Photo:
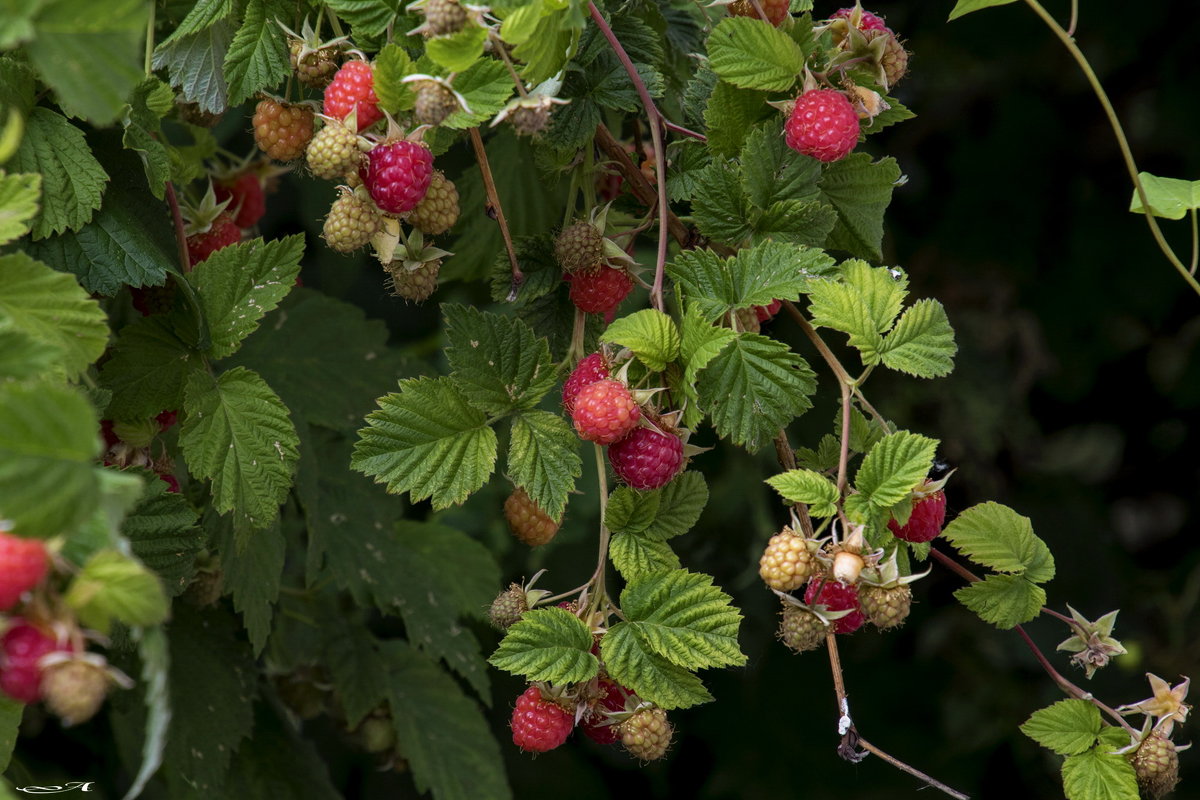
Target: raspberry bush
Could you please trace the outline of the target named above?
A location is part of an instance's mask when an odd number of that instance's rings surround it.
[[[946,691],[947,743],[984,753],[1004,736],[1044,781],[1033,742],[1061,757],[1062,792],[1071,800],[1167,796],[1187,769],[1188,679],[1167,667],[1181,660],[1118,639],[1115,612],[1081,614],[1108,601],[1098,576],[1069,598],[1051,580],[1098,563],[1092,539],[1052,550],[1007,492],[980,479],[1003,431],[981,420],[997,399],[946,376],[986,371],[969,357],[1008,328],[935,298],[887,232],[890,201],[937,172],[887,155],[922,107],[939,108],[933,85],[903,34],[904,10],[750,0],[702,5],[665,0],[478,5],[446,1],[329,0],[159,3],[58,0],[17,9],[0,39],[0,769],[0,789],[93,779],[112,797],[327,798],[431,793],[434,798],[505,798],[543,788],[535,770],[569,770],[572,758],[631,775],[762,738],[764,753],[784,742],[831,774],[874,753],[872,779],[962,797],[987,781],[947,767],[937,738],[906,750],[905,720]],[[1033,0],[1025,0],[1074,57],[1103,105],[1134,186],[1132,205],[1183,282],[1200,289],[1157,222],[1197,215],[1198,184],[1139,173],[1113,107],[1072,36]],[[961,690],[1015,672],[1011,713],[962,713]],[[928,653],[966,635],[971,613],[988,645],[938,654],[943,681],[926,680]],[[1180,381],[1188,355],[1176,342],[1150,359],[1153,381]],[[1139,694],[1112,660],[1147,672],[1151,697],[1123,704],[1106,699]],[[1105,452],[1052,453],[1087,481]],[[930,415],[920,403],[959,392],[962,414]],[[958,0],[951,20],[1004,1]],[[1146,434],[1157,443],[1181,436],[1177,419]],[[752,797],[770,769],[737,775]],[[1045,677],[1041,704],[1027,688],[1035,668]],[[1123,317],[1125,341],[1151,335]],[[1186,621],[1191,590],[1171,606]]]

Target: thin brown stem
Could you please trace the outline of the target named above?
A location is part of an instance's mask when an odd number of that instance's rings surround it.
[[[852,386],[854,381],[837,358],[828,347],[812,325],[792,302],[784,300],[783,306],[788,313],[797,323],[816,348],[829,367],[834,373],[841,385]]]
[[[837,482],[839,497],[844,496],[846,489],[851,427],[851,387],[846,383],[841,383],[842,403],[842,423]]]
[[[774,444],[778,461],[785,471],[796,469],[797,465],[795,454],[789,443],[785,429],[781,429],[774,440]],[[807,504],[795,502],[792,506],[800,523],[803,535],[810,539],[814,537],[814,531]]]
[[[619,171],[637,200],[648,207],[654,207],[657,200],[657,190],[633,162],[621,144],[603,123],[596,128],[595,142]],[[686,247],[692,238],[686,225],[673,213],[668,210],[667,219],[669,232],[681,247]]]
[[[858,737],[857,744],[861,747],[884,760],[893,766],[917,778],[933,788],[937,789],[958,800],[970,800],[969,796],[950,787],[892,756],[865,739]]]
[[[663,123],[667,129],[702,142],[707,142],[707,137],[703,134],[691,130],[685,127],[672,122],[664,118]]]
[[[187,245],[187,239],[180,206],[173,182],[167,181],[165,187],[166,199],[172,215],[181,268],[181,272],[185,273],[190,272],[191,268],[190,258]]]
[[[519,265],[501,202],[493,178],[484,144],[477,128],[470,128],[471,140],[480,169],[488,201],[487,214],[498,221],[511,267],[511,281],[508,302],[514,301],[518,290],[526,279]]]
[[[515,69],[505,47],[503,42],[493,32],[493,52],[498,53],[508,70],[521,97],[528,97],[523,81]]]

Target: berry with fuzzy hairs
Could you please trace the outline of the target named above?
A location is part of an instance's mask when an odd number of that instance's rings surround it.
[[[344,176],[357,172],[363,155],[358,147],[358,136],[340,123],[331,123],[325,125],[312,139],[306,151],[307,165],[314,176],[327,180],[341,180]]]
[[[546,544],[553,539],[559,528],[559,524],[534,502],[523,487],[518,486],[506,500],[504,504],[504,516],[513,535],[525,544],[532,547]]]
[[[579,362],[564,383],[562,394],[563,404],[567,411],[571,411],[575,400],[581,389],[598,381],[608,378],[610,373],[604,357],[602,353],[597,352],[586,357]]]
[[[1127,756],[1134,770],[1138,785],[1144,795],[1156,800],[1172,791],[1179,780],[1179,761],[1176,745],[1160,732],[1153,732],[1147,736],[1133,753]]]
[[[782,592],[789,592],[799,588],[811,577],[814,569],[814,559],[808,545],[807,540],[789,527],[785,528],[771,537],[760,559],[759,572],[767,586]]]
[[[804,596],[805,603],[811,606],[823,605],[832,611],[851,610],[853,612],[832,622],[832,627],[836,634],[848,634],[860,629],[866,618],[859,605],[858,594],[855,587],[842,585],[821,575],[810,580]]]
[[[416,88],[416,94],[413,112],[418,123],[433,126],[440,125],[446,118],[459,109],[459,103],[452,91],[436,81],[418,81]]]
[[[611,445],[608,453],[610,462],[617,477],[631,488],[642,490],[656,489],[666,485],[678,474],[684,464],[683,443],[677,436],[648,428],[638,427],[621,440]]]
[[[889,519],[888,527],[895,537],[905,541],[917,543],[930,542],[941,533],[945,517],[946,499],[943,491],[938,490],[915,500],[909,519],[903,526],[894,519]]]
[[[861,31],[891,31],[886,25],[882,17],[862,9],[860,22],[857,27]],[[855,10],[852,8],[842,8],[835,12],[830,19],[849,19]]]
[[[632,755],[642,761],[653,761],[663,757],[670,745],[673,733],[673,728],[667,719],[666,712],[659,707],[649,707],[638,710],[620,726],[621,741],[626,750]]]
[[[604,445],[609,445],[621,441],[634,430],[641,416],[640,408],[624,384],[616,380],[604,379],[582,388],[576,396],[572,413],[572,419],[575,429],[582,439]]]
[[[300,82],[306,86],[319,89],[328,85],[338,69],[339,50],[335,47],[325,47],[315,48],[307,47],[303,39],[295,38],[289,40],[289,58],[291,67]]]
[[[433,36],[443,36],[455,33],[462,30],[465,26],[467,21],[467,12],[457,0],[428,0],[424,8],[429,34]]]
[[[798,653],[806,652],[817,648],[824,642],[830,626],[809,610],[784,602],[782,616],[777,635],[784,645]]]
[[[42,671],[37,663],[49,653],[68,649],[65,644],[60,644],[54,636],[20,618],[11,618],[11,626],[0,640],[0,690],[14,699],[27,704],[35,702],[41,697]]]
[[[50,665],[43,672],[41,682],[42,697],[48,709],[59,717],[64,727],[69,727],[91,719],[103,704],[113,681],[104,667],[89,660],[74,658]]]
[[[356,196],[353,192],[344,189],[332,205],[323,227],[323,237],[331,248],[342,253],[350,253],[368,244],[379,228],[380,220],[378,212],[371,203]]]
[[[619,725],[610,723],[612,718],[605,712],[621,712],[625,707],[625,699],[631,693],[610,679],[602,678],[597,682],[597,694],[581,721],[581,727],[585,735],[600,744],[613,744],[620,739]]]
[[[362,179],[376,205],[385,213],[398,214],[412,211],[423,199],[430,185],[433,174],[433,159],[430,150],[423,145],[405,139],[377,145],[369,152],[367,164],[360,172]]]
[[[360,60],[351,60],[343,64],[325,90],[323,100],[323,114],[342,121],[357,107],[357,130],[360,132],[384,117],[378,106],[379,102],[374,90],[374,81],[373,68],[368,62]]]
[[[524,612],[528,610],[528,600],[525,590],[518,584],[512,583],[508,589],[501,593],[493,600],[488,612],[489,619],[493,626],[500,630],[506,630],[521,619]]]
[[[569,298],[575,306],[586,313],[594,313],[607,314],[615,310],[633,289],[633,280],[627,270],[622,267],[611,268],[603,267],[592,272],[584,272],[567,276],[570,283]]]
[[[881,630],[900,626],[910,613],[912,600],[911,590],[906,584],[889,587],[874,586],[861,583],[858,588],[859,604],[868,621]]]
[[[437,288],[441,259],[436,259],[422,264],[415,269],[409,269],[399,262],[389,269],[389,281],[392,295],[414,302],[422,302],[430,297]]]
[[[40,583],[48,571],[49,561],[44,543],[38,539],[23,538],[0,530],[0,611],[5,611],[16,605],[22,594]]]
[[[788,146],[792,149],[826,163],[837,161],[849,154],[857,143],[860,131],[859,118],[853,106],[843,93],[830,89],[809,90],[798,97],[785,126],[785,139]]]
[[[507,122],[511,125],[518,136],[537,136],[542,133],[549,123],[551,116],[551,106],[546,103],[533,106],[521,106],[514,109],[507,116]]]
[[[190,260],[193,266],[202,262],[219,250],[237,243],[241,240],[242,232],[231,215],[223,212],[215,219],[207,229],[189,235],[186,240]]]
[[[440,171],[435,171],[424,197],[409,214],[408,221],[414,227],[429,235],[436,235],[446,232],[457,222],[459,215],[459,197],[455,184]]]
[[[880,63],[883,69],[889,87],[894,86],[906,74],[909,56],[903,45],[891,31],[868,30],[864,34],[868,42],[882,36],[887,38]]]
[[[252,121],[256,144],[272,159],[283,162],[290,162],[302,156],[313,134],[314,112],[305,106],[286,104],[270,98],[258,102]]]
[[[574,714],[566,708],[546,698],[537,686],[531,686],[517,699],[510,723],[514,745],[527,752],[545,752],[556,748],[565,742],[574,727]]]
[[[236,213],[234,220],[238,227],[245,229],[255,226],[265,213],[265,196],[261,180],[255,172],[247,171],[226,180],[219,180],[214,183],[214,193],[218,202],[230,200],[228,208]]]
[[[595,270],[602,266],[604,258],[603,234],[596,226],[587,221],[579,221],[563,229],[555,240],[555,256],[563,271],[571,274]]]
[[[759,4],[768,21],[774,26],[778,27],[787,17],[789,13],[790,0],[760,0]],[[760,19],[758,12],[749,0],[736,0],[727,7],[730,15]]]

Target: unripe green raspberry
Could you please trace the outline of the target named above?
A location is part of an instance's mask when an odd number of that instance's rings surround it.
[[[341,180],[345,175],[357,174],[362,154],[357,147],[357,135],[339,123],[327,123],[310,141],[306,153],[308,167],[314,176],[327,180]]]
[[[415,302],[422,302],[430,297],[436,289],[438,283],[437,279],[441,264],[441,259],[426,262],[413,271],[405,268],[402,262],[397,262],[395,267],[389,269],[390,279],[390,287],[393,295]]]
[[[360,198],[350,191],[343,191],[333,204],[324,224],[323,235],[328,245],[337,252],[350,253],[368,244],[378,229],[380,220],[378,211],[371,203]]]
[[[428,28],[429,35],[436,36],[443,36],[455,33],[463,29],[467,20],[467,12],[457,0],[429,0],[424,7]]]
[[[526,593],[519,584],[513,583],[509,588],[497,596],[490,606],[488,614],[490,622],[499,630],[506,630],[518,621],[524,612],[528,610],[528,602]]]
[[[43,671],[41,680],[42,696],[49,710],[60,718],[64,726],[72,726],[92,718],[103,704],[112,681],[103,667],[86,660],[71,659],[49,666]]]
[[[658,760],[664,756],[671,742],[674,727],[667,721],[666,711],[657,707],[639,709],[628,719],[620,725],[620,735],[622,744],[630,754],[642,761]]]
[[[586,221],[579,221],[563,229],[557,238],[555,244],[555,256],[561,268],[568,273],[573,273],[596,270],[603,263],[604,255],[603,234],[596,226]]]
[[[1171,792],[1179,781],[1179,761],[1176,747],[1173,742],[1160,732],[1152,732],[1133,753],[1127,756],[1134,770],[1138,784],[1144,795],[1157,799]]]
[[[869,30],[863,32],[866,39],[870,41],[881,36],[888,38],[883,55],[880,62],[887,80],[888,87],[892,87],[903,78],[907,71],[909,54],[893,32],[885,30]]]
[[[805,583],[813,573],[814,561],[806,539],[796,533],[789,527],[785,527],[782,531],[771,537],[760,559],[759,573],[768,587],[781,591],[788,592],[797,589]]]
[[[783,606],[782,617],[777,635],[786,646],[798,653],[806,652],[818,648],[825,640],[830,627],[815,614],[808,610],[785,602]]]
[[[414,116],[419,123],[433,126],[440,125],[446,118],[459,109],[459,104],[453,93],[444,86],[434,81],[419,81],[416,86],[416,96],[414,110]]]
[[[906,584],[887,588],[864,584],[860,584],[858,591],[860,607],[870,622],[880,629],[887,629],[901,625],[910,613],[912,599],[911,590]]]
[[[289,55],[291,67],[301,83],[312,88],[324,88],[332,79],[338,68],[339,52],[336,47],[323,47],[315,49],[306,46],[302,39],[290,39],[289,44]]]
[[[457,222],[459,215],[459,196],[454,183],[446,178],[442,171],[435,171],[425,195],[421,202],[409,213],[408,222],[416,228],[429,235],[441,234],[448,230]]]
[[[550,121],[551,109],[549,105],[541,104],[534,106],[523,106],[513,109],[507,117],[507,121],[511,124],[515,132],[521,136],[537,136],[544,130]]]

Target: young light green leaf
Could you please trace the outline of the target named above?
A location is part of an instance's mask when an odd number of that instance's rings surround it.
[[[947,21],[951,21],[972,12],[980,10],[984,8],[1008,4],[1015,2],[1017,0],[958,0]]]
[[[452,72],[464,72],[482,56],[485,42],[487,38],[487,29],[478,25],[470,25],[455,33],[426,40],[426,55],[435,63]]]
[[[882,438],[866,455],[855,477],[855,487],[875,509],[885,509],[899,502],[927,476],[939,441],[906,431],[899,431]]]
[[[826,242],[826,248],[845,250],[853,255],[877,261],[882,258],[883,214],[891,200],[892,192],[902,175],[895,159],[888,157],[874,163],[866,153],[853,153],[848,156],[827,166],[821,178],[820,187],[823,197],[838,210],[838,221]]]
[[[1075,755],[1090,749],[1095,743],[1101,728],[1100,712],[1093,704],[1084,700],[1066,699],[1034,712],[1020,728],[1023,733],[1043,746],[1061,755]]]
[[[195,267],[188,277],[198,293],[204,308],[212,340],[210,354],[215,358],[224,358],[234,353],[244,338],[257,328],[262,317],[277,306],[293,287],[300,268],[304,238],[298,234],[267,242],[260,238],[223,248]]]
[[[647,368],[653,371],[662,371],[679,356],[681,343],[680,334],[673,320],[663,312],[653,309],[645,309],[616,320],[610,324],[600,339],[604,342],[611,342],[629,348]]]
[[[611,678],[643,698],[667,710],[689,707],[713,700],[712,696],[693,672],[678,666],[655,652],[637,629],[628,623],[622,622],[612,626],[601,641],[601,655]]]
[[[72,580],[63,600],[75,613],[82,624],[106,634],[111,630],[112,621],[118,621],[128,626],[145,627],[160,624],[169,615],[170,603],[158,578],[138,561],[114,550],[102,550],[91,557]]]
[[[582,463],[578,451],[578,436],[560,415],[540,410],[529,410],[513,416],[507,460],[508,474],[518,485],[524,487],[536,504],[557,521],[561,520],[568,496],[582,472]]]
[[[781,496],[790,503],[805,503],[810,514],[817,517],[827,517],[835,515],[838,496],[837,487],[826,477],[814,471],[806,469],[794,469],[769,478],[766,482],[778,491]]]
[[[907,309],[884,340],[881,349],[881,361],[886,367],[918,377],[928,378],[944,376],[953,370],[953,356],[957,351],[953,330],[950,326],[944,307],[936,300],[926,299],[917,302]]]
[[[52,374],[61,362],[62,350],[54,345],[37,339],[23,331],[16,329],[10,319],[0,312],[0,380],[32,378]]]
[[[378,54],[373,64],[373,78],[380,109],[394,115],[402,111],[411,110],[415,104],[415,94],[411,83],[403,83],[403,78],[418,71],[414,62],[405,50],[397,44],[389,43]]]
[[[760,20],[740,17],[728,17],[720,22],[710,35],[707,44],[710,66],[721,79],[739,87],[778,92],[790,89],[804,69],[806,54],[791,37],[771,26],[762,24]]]
[[[92,300],[71,276],[58,272],[22,253],[15,253],[0,257],[0,319],[8,319],[6,325],[61,351],[63,367],[69,379],[80,374],[104,352],[108,338],[107,317],[96,301]]]
[[[488,660],[493,666],[513,674],[525,676],[529,681],[546,681],[558,685],[587,681],[596,675],[599,665],[597,659],[590,651],[593,641],[591,632],[581,620],[563,609],[552,607],[525,611],[520,620],[510,627],[496,651]]]
[[[167,484],[151,473],[144,471],[145,489],[142,498],[121,523],[120,532],[129,540],[133,554],[158,574],[170,596],[176,596],[183,592],[195,571],[195,557],[207,545],[207,538],[197,524],[198,514],[181,494],[168,491]]]
[[[683,534],[692,528],[698,520],[708,500],[708,490],[702,474],[689,470],[659,490],[637,491],[621,486],[612,493],[606,506],[605,523],[611,531],[637,534],[649,541],[664,541]]]
[[[681,565],[678,557],[665,541],[651,540],[640,534],[618,532],[612,535],[609,548],[609,556],[617,570],[627,582],[639,580],[663,571],[680,569]]]
[[[1046,599],[1045,590],[1018,575],[993,575],[955,591],[955,597],[982,619],[1002,629],[1009,629],[1037,617]]]
[[[1153,216],[1175,220],[1182,219],[1189,212],[1200,208],[1200,182],[1158,177],[1142,171],[1139,177]],[[1129,210],[1134,213],[1141,214],[1146,210],[1136,189],[1132,196]]]
[[[69,229],[73,231],[88,222],[100,206],[108,175],[92,153],[82,131],[61,115],[40,105],[32,111],[26,121],[26,129],[19,148],[6,167],[14,173],[40,173],[42,177],[42,206],[32,225],[32,239],[41,239]]]
[[[531,409],[556,384],[557,374],[545,339],[538,337],[530,327],[521,320],[481,311],[473,307],[448,304],[443,306],[450,345],[446,352],[455,384],[472,405],[491,414],[503,414],[518,409]]]
[[[184,400],[185,415],[180,432],[180,445],[189,470],[195,477],[212,480],[213,505],[219,513],[236,512],[238,525],[256,529],[266,527],[275,519],[292,483],[292,474],[298,459],[298,438],[287,408],[260,376],[242,367],[236,367],[214,379],[205,372],[193,372],[186,382]]]
[[[718,354],[699,375],[699,393],[702,406],[707,410],[718,433],[754,452],[773,438],[782,427],[812,406],[809,398],[816,390],[815,376],[807,362],[780,342],[755,334],[744,333]]]
[[[683,316],[680,355],[685,365],[688,384],[696,374],[711,362],[737,334],[729,328],[712,326],[710,319],[705,318],[701,311],[702,305],[692,302],[688,302]],[[693,253],[709,253],[711,257],[716,258],[708,251],[689,251]]]
[[[48,382],[0,382],[0,519],[11,520],[21,535],[45,538],[69,531],[92,514],[101,498],[94,461],[99,454],[98,419],[95,411],[82,393],[66,386]]]
[[[411,492],[414,502],[431,497],[435,510],[462,502],[485,482],[493,469],[497,453],[497,441],[484,413],[470,405],[456,384],[450,378],[401,380],[400,391],[379,399],[379,408],[367,417],[368,426],[360,430],[351,467],[386,485],[391,493]]]
[[[224,59],[224,74],[228,84],[231,104],[239,104],[262,89],[279,83],[289,73],[289,58],[284,33],[275,20],[279,18],[286,18],[290,9],[284,0],[247,0],[241,23]]]
[[[558,74],[574,53],[580,36],[582,20],[570,14],[554,13],[554,6],[547,2],[544,7],[550,7],[549,12],[542,15],[532,33],[525,42],[514,48],[513,53],[525,66],[519,71],[526,83],[536,85]]]
[[[182,342],[173,330],[169,315],[152,315],[135,321],[121,330],[110,357],[100,370],[100,385],[113,393],[106,413],[108,418],[127,421],[146,419],[166,410],[177,409],[182,405],[184,387],[190,375],[204,367],[200,355]]]
[[[451,129],[467,129],[488,120],[501,110],[513,93],[513,81],[503,63],[497,60],[484,59],[478,61],[454,78],[453,87],[466,101],[469,111],[460,109],[451,114],[441,125]]]
[[[737,643],[737,634],[742,616],[731,604],[732,598],[713,584],[712,576],[680,570],[671,572],[654,574],[629,583],[621,595],[621,608],[627,624],[635,629],[653,652],[666,658],[676,665],[692,670],[711,667],[740,666],[747,662]]]
[[[849,334],[850,344],[858,349],[864,364],[870,365],[878,362],[885,344],[881,335],[892,328],[907,293],[907,278],[901,273],[895,273],[885,268],[873,268],[858,259],[851,259],[841,265],[841,280],[813,281],[809,287],[813,324],[819,327],[828,327]]]
[[[972,507],[958,515],[943,531],[943,536],[963,555],[974,562],[998,572],[1021,575],[1035,583],[1042,583],[1054,578],[1055,568],[1053,556],[1046,545],[1033,531],[1031,521],[1008,507],[994,502],[986,502]]]
[[[1124,756],[1115,754],[1106,746],[1098,746],[1089,751],[1066,758],[1062,766],[1064,792],[1067,800],[1137,800],[1140,796],[1136,776],[1131,764]]]
[[[30,229],[29,221],[39,212],[42,178],[38,173],[5,175],[0,169],[0,246],[8,244],[27,233]]]

